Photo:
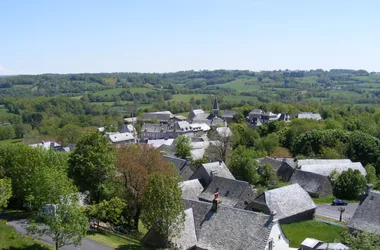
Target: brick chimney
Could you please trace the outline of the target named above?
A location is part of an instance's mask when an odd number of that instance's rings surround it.
[[[212,203],[212,208],[210,209],[214,212],[217,212],[218,207],[218,203],[220,203],[219,197],[219,193],[217,190],[214,194],[214,199]]]

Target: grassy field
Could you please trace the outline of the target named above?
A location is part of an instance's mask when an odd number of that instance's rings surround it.
[[[170,101],[180,102],[189,103],[190,100],[193,95],[196,100],[201,100],[203,98],[207,98],[208,95],[204,94],[193,94],[195,95],[187,94],[175,94],[177,95],[173,95],[171,100]]]
[[[117,235],[108,233],[92,233],[86,236],[89,238],[100,243],[119,250],[123,250],[132,249],[136,250],[143,249],[152,249],[141,245],[141,238],[147,233],[147,229],[145,228],[141,222],[139,222],[139,225],[140,233],[136,235],[124,235],[121,237]]]
[[[346,230],[346,228],[338,226],[329,225],[325,223],[314,221],[305,221],[302,222],[287,224],[281,226],[283,231],[285,235],[290,241],[290,247],[300,247],[301,242],[306,238],[313,238],[330,243],[335,242],[341,242],[341,233]]]
[[[0,223],[0,249],[25,250],[47,250],[54,249],[53,247],[40,241],[38,241],[30,237],[21,235],[16,232],[14,228],[8,226]]]
[[[121,92],[129,89],[125,88],[112,88],[114,89],[110,89],[98,91],[93,93],[94,96],[104,96],[109,95],[107,96],[117,95],[121,93]],[[134,93],[145,93],[155,91],[157,90],[150,88],[130,88],[131,92]]]
[[[6,140],[0,140],[0,144],[12,144],[21,142],[21,139],[10,139]]]
[[[0,105],[0,115],[4,115],[8,114],[8,113],[5,107],[3,106],[5,105]]]

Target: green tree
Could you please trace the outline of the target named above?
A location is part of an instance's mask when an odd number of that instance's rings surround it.
[[[264,148],[269,155],[274,152],[274,151],[279,145],[279,141],[278,136],[274,133],[270,133],[272,134],[269,134],[261,140],[264,147]]]
[[[99,222],[101,221],[105,222],[109,222],[115,225],[115,224],[119,223],[122,215],[122,213],[126,206],[126,202],[118,197],[114,197],[109,200],[104,200],[97,204],[89,205],[87,209],[90,216],[96,218],[99,226]]]
[[[339,198],[352,199],[356,199],[358,198],[361,191],[362,191],[366,184],[366,180],[359,170],[355,169],[356,170],[348,169],[347,171],[343,171],[338,177],[334,183],[333,190],[335,196]]]
[[[4,178],[0,179],[0,211],[8,205],[8,200],[11,198],[12,194],[12,184],[10,179],[8,178]]]
[[[179,136],[175,139],[174,143],[175,147],[175,156],[185,159],[191,156],[191,149],[190,142],[190,138],[186,136]]]
[[[141,220],[147,228],[154,228],[159,233],[163,235],[167,238],[179,233],[182,228],[185,217],[184,210],[184,204],[181,198],[182,192],[178,185],[178,178],[159,174],[152,174],[149,179],[149,184],[145,194],[143,202],[144,204],[144,208]]]
[[[73,179],[75,184],[80,188],[80,191],[89,191],[92,198],[95,198],[96,203],[99,203],[103,185],[109,177],[113,175],[115,171],[114,163],[116,159],[116,154],[115,150],[109,142],[106,137],[96,131],[92,131],[82,135],[79,139],[74,151],[69,158],[69,176]]]
[[[257,173],[258,163],[256,160],[257,156],[256,156],[254,151],[243,146],[239,146],[232,152],[229,163],[228,165],[232,173],[236,179],[246,181],[253,185],[258,181],[258,175]]]
[[[86,236],[88,228],[88,220],[82,208],[78,204],[77,200],[67,196],[62,196],[61,201],[57,204],[49,204],[42,208],[37,216],[30,220],[27,231],[32,234],[36,234],[40,236],[47,235],[51,237],[55,243],[56,250],[63,246],[73,244],[76,246],[81,244],[82,238]]]
[[[233,117],[232,120],[234,123],[238,123],[239,124],[245,122],[245,118],[243,114],[241,112],[237,112]]]
[[[344,231],[341,236],[342,238],[342,243],[355,250],[377,250],[379,249],[380,241],[380,236],[376,235],[377,234],[372,234],[362,231],[355,231],[354,234],[350,234],[348,231]]]
[[[258,183],[259,184],[266,187],[270,189],[274,188],[277,184],[277,179],[276,174],[271,165],[267,164],[263,164],[259,166],[257,170],[259,176],[259,180]]]
[[[11,126],[0,126],[0,140],[3,140],[15,138],[16,136],[14,128]]]
[[[59,138],[61,142],[62,145],[66,145],[70,143],[76,143],[83,131],[82,128],[77,125],[72,124],[68,124],[66,125],[60,129],[59,134]]]
[[[370,164],[368,164],[365,168],[367,173],[366,180],[367,178],[367,183],[373,184],[375,188],[376,186],[377,188],[378,180],[378,179],[376,175],[376,171],[375,167]]]

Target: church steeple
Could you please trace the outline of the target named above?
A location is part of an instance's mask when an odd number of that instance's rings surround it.
[[[219,106],[217,98],[215,97],[213,108],[213,113],[214,117],[218,117],[219,115]]]

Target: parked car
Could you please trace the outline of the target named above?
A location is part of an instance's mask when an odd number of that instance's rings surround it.
[[[336,199],[332,201],[332,205],[334,206],[337,205],[341,205],[346,206],[348,203],[344,201],[339,199]]]

